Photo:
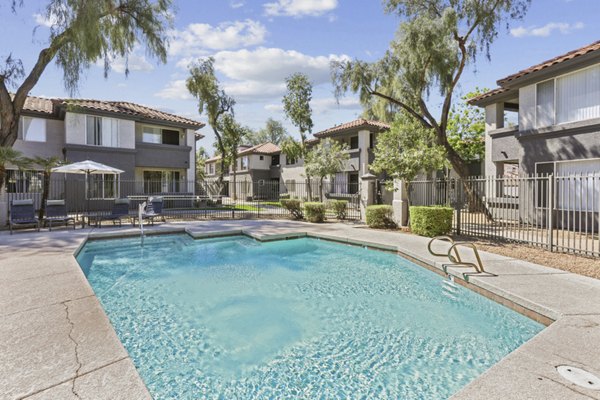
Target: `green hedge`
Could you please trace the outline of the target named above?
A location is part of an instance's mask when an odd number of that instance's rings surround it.
[[[409,211],[411,231],[416,234],[429,237],[433,237],[443,235],[450,233],[452,228],[453,212],[454,210],[450,207],[432,206],[434,207],[420,206],[411,206]]]
[[[281,205],[290,212],[291,215],[293,219],[300,220],[304,218],[303,214],[301,204],[299,200],[291,199],[281,199]]]
[[[393,211],[392,206],[388,205],[372,205],[367,207],[366,212],[366,222],[369,227],[374,228],[386,228],[395,227],[395,223],[393,221]]]
[[[348,201],[344,200],[333,200],[328,204],[330,204],[330,208],[335,212],[336,218],[340,220],[344,220],[346,217],[347,213]]]
[[[317,223],[324,222],[325,218],[326,207],[324,203],[314,202],[308,202],[304,204],[304,210],[306,217],[309,222],[313,222]]]

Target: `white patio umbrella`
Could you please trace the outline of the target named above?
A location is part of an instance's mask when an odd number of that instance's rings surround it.
[[[89,160],[82,161],[68,164],[53,168],[52,172],[71,174],[86,174],[86,191],[88,191],[89,185],[88,186],[89,175],[96,174],[112,174],[117,175],[122,173],[125,171],[103,164]],[[89,210],[89,196],[86,196],[88,205],[88,212]]]

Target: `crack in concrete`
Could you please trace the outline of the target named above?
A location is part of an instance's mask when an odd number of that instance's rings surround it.
[[[75,324],[70,317],[69,308],[66,301],[62,303],[65,308],[66,315],[66,319],[70,326],[68,335],[69,339],[74,343],[74,349],[75,357],[77,364],[77,368],[75,372],[75,376],[72,381],[71,390],[73,394],[76,398],[80,399],[80,397],[76,390],[75,386],[76,380],[79,376],[79,373],[82,367],[82,364],[79,358],[79,344],[73,336],[73,332],[75,328]]]

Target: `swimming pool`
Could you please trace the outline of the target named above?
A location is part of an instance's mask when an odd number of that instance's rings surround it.
[[[347,398],[445,399],[450,396],[541,330],[544,326],[462,287],[453,285],[439,276],[395,254],[307,238],[263,243],[241,236],[213,239],[195,240],[186,235],[148,236],[142,248],[139,238],[89,241],[76,257],[151,394],[158,399],[222,398],[226,399]]]

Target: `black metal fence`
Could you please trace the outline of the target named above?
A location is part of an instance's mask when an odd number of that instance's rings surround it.
[[[347,202],[345,220],[360,220],[360,197],[359,186],[341,185],[325,182],[321,185],[314,181],[310,188],[304,183],[285,184],[278,181],[239,181],[235,183],[226,181],[220,184],[216,181],[152,180],[122,180],[115,176],[102,175],[85,177],[86,176],[68,175],[63,178],[52,178],[47,185],[47,199],[64,199],[69,213],[75,215],[110,213],[116,198],[126,198],[130,199],[130,210],[132,214],[137,212],[138,205],[153,197],[163,197],[163,213],[165,218],[178,220],[209,219],[282,218],[289,218],[291,213],[280,203],[284,199],[297,199],[303,204],[309,201],[324,202],[327,206],[327,219],[336,219],[336,213],[331,205],[334,200],[341,200]],[[44,189],[44,179],[40,173],[27,173],[11,178],[6,186],[8,201],[23,199],[33,199],[36,209],[41,208]]]
[[[568,252],[600,257],[599,223],[600,219],[600,174],[563,176],[539,175],[504,177],[489,177],[462,179],[412,181],[409,187],[409,200],[411,205],[449,205],[455,209],[453,227],[455,233],[479,237],[494,238],[526,243],[545,248],[551,251]]]

